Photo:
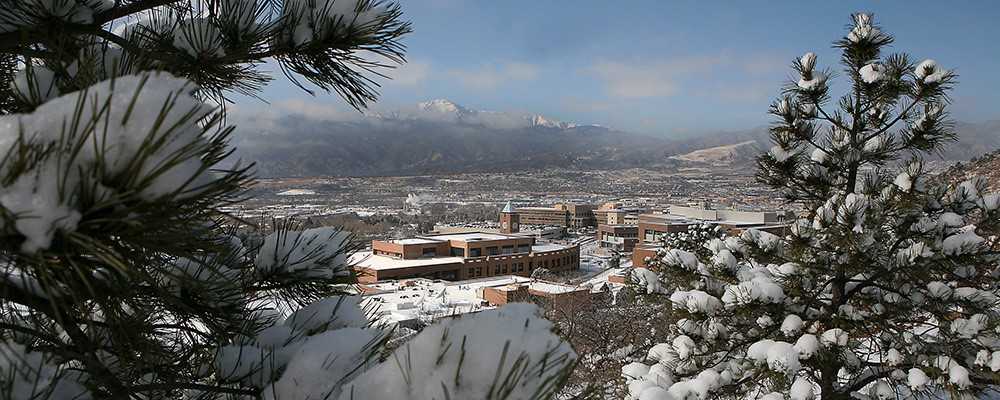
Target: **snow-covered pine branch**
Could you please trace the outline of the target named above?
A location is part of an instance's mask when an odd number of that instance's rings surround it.
[[[649,351],[646,364],[632,364],[622,369],[633,399],[816,399],[972,398],[1000,384],[1000,292],[1000,194],[987,192],[983,181],[975,179],[950,187],[931,185],[921,156],[932,154],[954,138],[947,112],[948,94],[957,76],[933,60],[914,62],[905,54],[883,55],[882,50],[894,40],[867,14],[855,14],[849,32],[834,44],[842,53],[840,64],[851,91],[832,102],[828,70],[819,69],[816,55],[809,52],[794,62],[796,76],[770,111],[777,119],[770,132],[775,146],[759,158],[759,179],[784,194],[789,201],[804,204],[806,216],[794,222],[785,238],[752,229],[735,238],[708,241],[701,255],[682,249],[669,249],[640,279],[648,292],[670,296],[675,320],[660,343]]]
[[[292,220],[253,225],[223,213],[223,207],[240,201],[251,179],[249,167],[220,165],[233,151],[221,111],[203,100],[230,91],[255,91],[266,79],[255,68],[265,57],[277,60],[291,78],[302,77],[361,106],[375,97],[365,72],[381,66],[356,53],[364,50],[394,62],[403,61],[398,38],[409,31],[396,4],[362,0],[297,1],[237,0],[179,1],[32,0],[5,4],[0,10],[1,112],[19,111],[0,118],[0,398],[17,400],[116,398],[265,398],[283,400],[330,398],[431,398],[549,399],[563,386],[578,357],[531,305],[512,306],[435,324],[389,353],[385,345],[394,336],[389,328],[369,324],[371,309],[361,309],[358,297],[345,294],[356,278],[345,263],[354,243],[350,234],[331,228],[304,229]]]
[[[378,71],[404,62],[404,48],[399,40],[411,31],[398,4],[376,0],[27,0],[4,2],[0,10],[0,55],[10,57],[23,67],[17,76],[0,77],[0,95],[6,111],[26,111],[59,94],[79,90],[113,77],[151,70],[165,71],[192,81],[200,87],[203,95],[221,103],[233,92],[254,96],[272,77],[260,69],[265,61],[273,59],[291,81],[305,89],[305,81],[323,90],[336,92],[354,107],[362,108],[377,97],[375,77],[382,75]]]

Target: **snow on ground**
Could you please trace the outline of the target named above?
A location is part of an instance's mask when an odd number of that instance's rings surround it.
[[[759,151],[755,141],[746,141],[739,143],[714,147],[697,150],[689,153],[672,156],[668,158],[685,161],[706,163],[719,164],[724,165],[739,161],[749,155],[754,154]]]
[[[443,257],[408,259],[400,259],[392,257],[380,255],[373,255],[371,251],[360,251],[352,254],[348,259],[348,265],[373,270],[384,270],[419,267],[442,264],[463,263],[464,257]]]
[[[568,246],[559,244],[551,243],[545,243],[543,244],[537,244],[532,246],[532,252],[538,253],[539,252],[547,252],[563,250]]]
[[[306,189],[292,189],[277,193],[276,195],[281,196],[295,196],[310,195],[314,195],[318,194],[315,191]]]
[[[530,278],[515,276],[502,276],[456,282],[449,282],[440,280],[414,279],[402,281],[391,281],[365,286],[377,291],[365,297],[361,304],[365,307],[376,307],[373,318],[375,322],[394,324],[414,321],[427,322],[444,317],[496,308],[483,301],[481,293],[483,288],[504,286],[514,284],[532,282]]]
[[[631,268],[631,263],[628,263],[628,265],[617,268],[613,268],[607,269],[592,277],[579,285],[582,286],[599,287],[603,283],[608,282],[608,278],[613,275],[622,274],[630,268]]]
[[[579,290],[579,287],[570,285],[565,285],[546,282],[536,281],[528,284],[529,289],[541,292],[556,294],[561,294],[573,292]]]

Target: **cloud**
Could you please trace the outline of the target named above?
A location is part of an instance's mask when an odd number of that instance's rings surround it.
[[[756,54],[745,58],[742,64],[742,69],[749,74],[758,75],[768,75],[785,74],[791,71],[792,60],[775,54]]]
[[[257,129],[267,131],[279,128],[280,119],[287,116],[301,116],[307,119],[323,121],[358,121],[364,118],[363,114],[348,106],[321,102],[314,98],[286,98],[267,104],[258,104],[230,106],[228,111],[234,123],[238,125],[253,125]]]
[[[562,99],[562,106],[566,109],[575,112],[584,112],[588,113],[597,112],[603,112],[611,110],[615,104],[607,101],[591,100],[574,96],[569,96]]]
[[[391,70],[386,73],[391,79],[386,85],[414,86],[419,85],[428,79],[430,75],[431,69],[430,63],[416,60],[411,60],[406,63],[396,68]]]
[[[704,94],[709,97],[716,97],[722,100],[734,102],[765,102],[771,98],[771,96],[777,93],[779,86],[778,84],[759,82],[751,82],[746,84],[730,85],[724,85],[714,92]]]
[[[539,73],[539,68],[536,66],[531,64],[514,62],[505,64],[504,71],[509,78],[516,80],[531,80],[536,79]]]
[[[314,101],[308,101],[298,98],[292,98],[275,102],[274,106],[285,113],[302,115],[319,120],[336,120],[340,121],[350,119],[356,119],[362,116],[360,112],[348,107],[339,107],[332,104]]]
[[[533,64],[517,62],[509,62],[498,68],[494,66],[484,66],[473,69],[453,69],[448,72],[449,76],[457,80],[461,85],[471,89],[480,90],[487,90],[494,89],[506,83],[514,81],[524,81],[533,80],[537,78],[539,74],[539,68]]]
[[[597,77],[603,84],[608,95],[622,99],[664,98],[681,95],[708,98],[729,102],[757,102],[769,99],[780,83],[776,80],[785,70],[786,64],[781,57],[767,54],[732,55],[728,51],[715,55],[705,55],[681,57],[668,60],[660,60],[628,62],[614,61],[598,61],[582,72]]]
[[[683,80],[692,76],[703,75],[726,62],[727,56],[693,56],[664,61],[641,62],[599,61],[583,71],[602,80],[609,95],[620,98],[634,98],[667,97],[679,94]]]

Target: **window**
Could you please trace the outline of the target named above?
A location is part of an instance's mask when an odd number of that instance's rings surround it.
[[[477,267],[476,270],[476,276],[481,276],[483,275],[482,268],[483,267]]]
[[[501,268],[499,264],[495,266],[494,271],[494,275],[498,275],[500,274],[500,270]]]
[[[436,248],[432,247],[422,248],[422,257],[427,258],[432,258],[436,256]]]
[[[486,247],[487,253],[487,255],[491,256],[500,254],[499,253],[499,251],[497,247],[496,246]]]
[[[523,244],[518,246],[518,253],[529,253],[530,251],[530,245],[527,244]]]
[[[475,269],[473,268],[469,268],[468,270],[468,274],[469,276],[473,276],[474,275]]]
[[[457,247],[451,247],[450,254],[451,252],[451,256],[456,257],[464,257],[465,255],[465,251],[463,248]]]
[[[481,257],[482,255],[482,249],[480,248],[470,248],[469,251],[469,257]]]
[[[512,245],[506,245],[502,247],[502,254],[506,254],[505,255],[514,253],[514,246]]]

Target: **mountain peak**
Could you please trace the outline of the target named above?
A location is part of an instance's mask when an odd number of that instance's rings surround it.
[[[597,125],[583,125],[551,119],[543,115],[530,113],[515,113],[499,111],[487,111],[468,108],[448,99],[438,98],[417,103],[415,107],[411,106],[401,110],[382,113],[372,113],[367,115],[376,118],[405,119],[420,119],[455,122],[472,125],[481,125],[493,128],[499,128],[510,129],[538,127],[559,130],[566,130],[581,127],[593,127],[604,128]]]
[[[572,128],[577,126],[577,124],[564,122],[555,120],[551,120],[541,115],[533,115],[528,117],[530,122],[530,126],[538,126],[551,128],[566,129]]]
[[[447,99],[435,99],[424,102],[418,103],[418,108],[422,110],[443,113],[460,113],[467,112],[467,109]]]

